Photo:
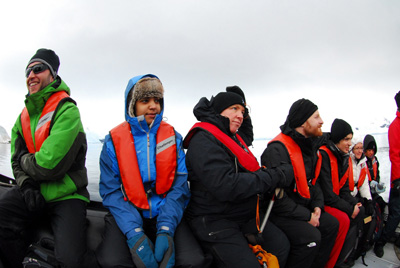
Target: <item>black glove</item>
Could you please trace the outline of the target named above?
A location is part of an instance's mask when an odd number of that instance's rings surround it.
[[[276,167],[275,169],[280,173],[282,174],[281,178],[277,186],[278,187],[282,188],[289,187],[292,183],[294,179],[294,175],[293,166],[290,164],[286,163],[282,163],[281,165]]]
[[[365,211],[366,215],[371,216],[373,215],[374,211],[374,206],[372,200],[367,200],[369,199],[364,198],[363,203],[364,208],[365,206]]]
[[[241,89],[241,88],[235,85],[236,86],[230,86],[226,87],[226,91],[228,92],[232,92],[237,94],[241,96],[246,104],[246,101],[244,93]]]
[[[26,205],[29,212],[35,212],[39,211],[44,208],[46,202],[40,191],[40,185],[32,179],[27,179],[23,184],[20,189]]]
[[[400,179],[397,179],[392,182],[392,186],[391,191],[394,196],[400,196]]]

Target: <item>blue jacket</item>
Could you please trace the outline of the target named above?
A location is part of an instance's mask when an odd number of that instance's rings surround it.
[[[104,206],[110,210],[122,232],[124,233],[128,240],[135,235],[142,229],[143,222],[142,217],[137,208],[125,200],[121,188],[121,180],[114,147],[109,133],[105,138],[102,151],[100,157],[100,194],[103,200]],[[152,206],[151,210],[143,210],[142,215],[146,218],[152,218],[157,216],[157,230],[161,232],[161,226],[169,227],[169,233],[173,235],[177,226],[181,220],[184,210],[189,200],[190,196],[187,180],[187,171],[185,163],[185,156],[182,146],[182,136],[176,132],[176,140],[178,152],[177,166],[177,175],[173,185],[165,197],[154,194],[150,197]],[[138,117],[130,117],[128,113],[128,107],[127,98],[137,81],[144,77],[159,77],[149,74],[135,77],[129,80],[125,93],[125,119],[130,124],[137,154],[139,168],[141,173],[142,181],[148,183],[148,171],[150,168],[151,188],[155,186],[156,170],[155,162],[156,158],[156,136],[161,120],[162,122],[163,108],[160,114],[156,116],[150,129],[145,120]],[[149,164],[147,158],[147,136],[149,136],[151,151],[150,149]]]

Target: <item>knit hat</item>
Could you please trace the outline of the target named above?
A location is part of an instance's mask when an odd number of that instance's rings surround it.
[[[332,124],[331,129],[331,139],[335,144],[339,143],[339,141],[346,137],[349,134],[353,134],[353,132],[351,126],[345,121],[341,119],[335,119]]]
[[[395,96],[396,106],[397,104],[398,109],[400,109],[400,90]]]
[[[239,94],[231,92],[221,92],[211,99],[211,105],[217,114],[219,114],[227,108],[235,104],[239,104],[243,106],[245,109],[245,104],[243,99]]]
[[[354,135],[352,139],[352,145],[350,146],[350,150],[354,150],[353,149],[355,146],[356,145],[359,143],[361,143],[361,145],[363,145],[363,141],[361,137],[362,136]]]
[[[302,125],[314,112],[318,110],[318,107],[314,103],[307,99],[302,98],[293,103],[289,111],[289,113],[287,119],[289,123],[289,127],[293,129],[298,127]]]
[[[163,99],[164,90],[163,86],[161,82],[158,78],[152,77],[144,77],[137,82],[132,89],[129,94],[128,100],[129,104],[129,114],[131,117],[135,117],[135,107],[136,101],[146,98],[152,98],[150,97],[156,98]],[[160,104],[162,110],[163,103],[161,100]]]
[[[233,85],[235,86],[227,86],[226,88],[226,92],[232,92],[240,95],[243,99],[246,104],[246,101],[244,93],[239,86]]]
[[[55,53],[54,51],[49,49],[42,48],[37,50],[36,54],[32,57],[28,63],[27,68],[31,63],[36,62],[41,62],[47,65],[54,79],[55,78],[56,78],[58,70],[60,63],[59,58]]]

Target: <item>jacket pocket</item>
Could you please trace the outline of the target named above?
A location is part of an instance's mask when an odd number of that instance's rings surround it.
[[[239,226],[235,222],[224,219],[211,219],[206,216],[201,216],[194,219],[190,222],[192,229],[195,234],[200,240],[209,242],[213,242],[224,239],[231,236],[240,231]]]

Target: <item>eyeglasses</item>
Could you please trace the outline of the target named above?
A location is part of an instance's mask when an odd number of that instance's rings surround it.
[[[363,147],[354,147],[353,150],[363,150]]]
[[[31,71],[33,71],[35,75],[36,74],[40,73],[50,68],[47,65],[43,64],[37,64],[33,66],[27,68],[25,72],[26,77],[28,77],[30,75]]]

